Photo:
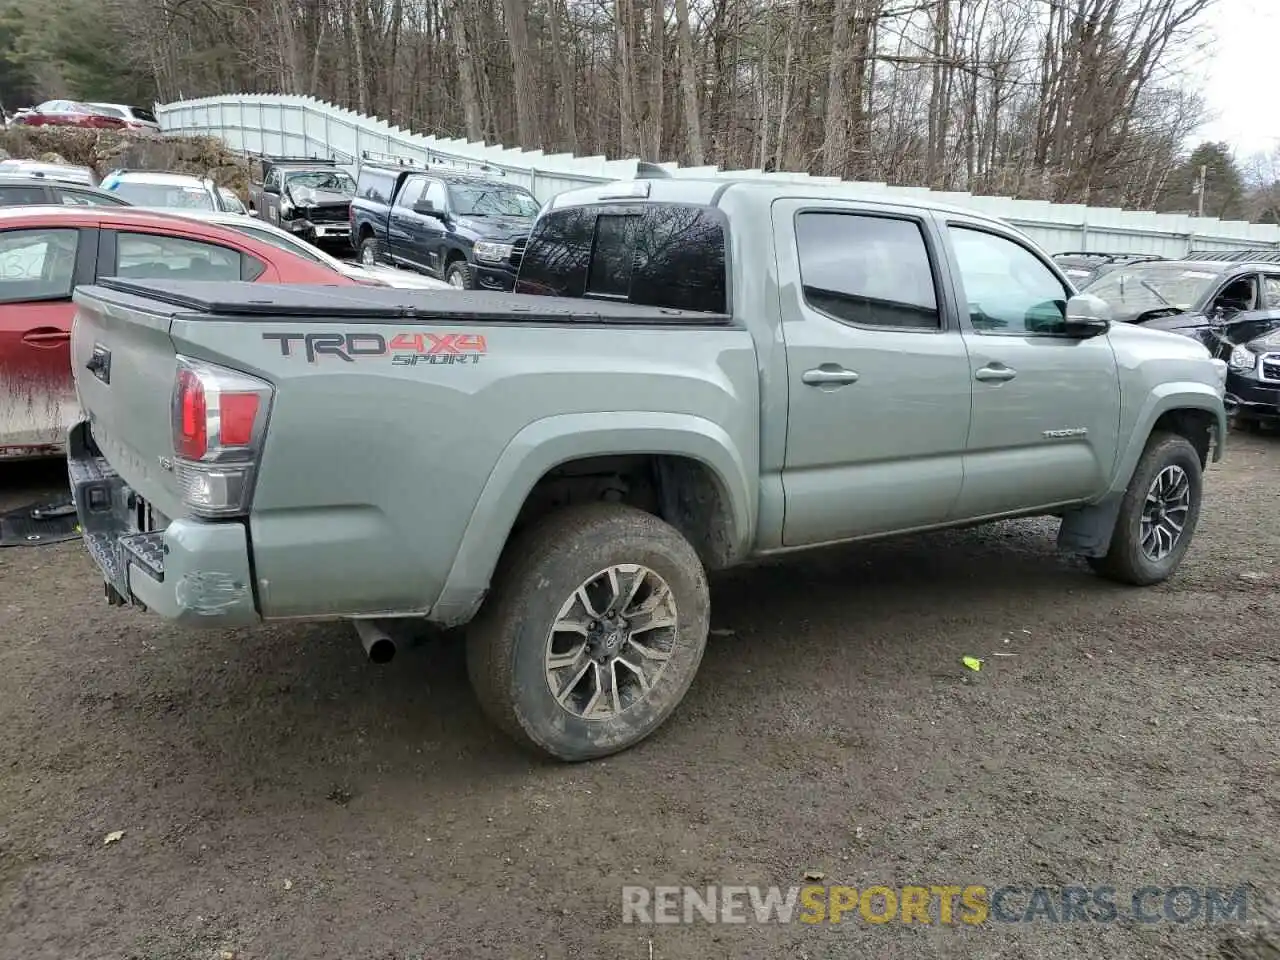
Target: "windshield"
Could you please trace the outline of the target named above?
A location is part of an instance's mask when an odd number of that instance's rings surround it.
[[[356,187],[355,182],[349,174],[341,171],[314,171],[289,175],[286,182],[288,187],[293,190],[302,188],[335,192],[354,197]]]
[[[1088,292],[1104,300],[1122,312],[1171,307],[1184,311],[1192,309],[1203,297],[1220,276],[1216,272],[1175,264],[1145,264],[1118,268],[1104,274],[1088,286]]]
[[[135,118],[144,122],[153,123],[157,122],[156,118],[153,112],[146,108],[133,106],[129,108],[133,114]]]
[[[518,188],[494,185],[451,185],[449,189],[450,203],[454,213],[460,216],[478,216],[493,215],[532,218],[538,214],[541,205],[532,195]]]
[[[213,194],[201,186],[146,183],[133,181],[121,181],[112,188],[113,192],[123,197],[135,205],[147,207],[207,210],[211,211],[215,209]]]

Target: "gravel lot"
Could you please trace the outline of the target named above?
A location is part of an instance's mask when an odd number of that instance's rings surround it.
[[[386,667],[368,665],[350,628],[312,624],[214,632],[178,631],[148,614],[109,608],[81,543],[0,550],[0,958],[97,958],[663,958],[1044,957],[1272,957],[1277,931],[1256,926],[1260,898],[1280,894],[1280,563],[1280,437],[1235,435],[1226,461],[1211,470],[1201,530],[1179,577],[1141,591],[1109,584],[1053,553],[1050,524],[1037,521],[849,548],[733,571],[713,581],[715,635],[688,700],[658,735],[628,753],[586,766],[540,764],[491,731],[471,699],[457,642],[427,638]],[[1114,885],[1122,904],[1135,886],[1254,884],[1247,924],[995,923],[974,927],[885,924],[657,926],[621,923],[623,884],[801,884],[807,870],[846,884]],[[3,467],[0,506],[15,506],[56,488],[60,467]],[[980,674],[961,666],[962,655],[987,658]]]

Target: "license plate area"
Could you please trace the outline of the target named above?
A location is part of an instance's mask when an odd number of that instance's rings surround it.
[[[100,568],[107,583],[123,598],[131,598],[128,582],[128,564],[137,562],[155,579],[163,581],[163,536],[150,505],[130,488],[109,463],[85,439],[86,424],[79,424],[71,433],[67,462],[72,493],[85,545]]]

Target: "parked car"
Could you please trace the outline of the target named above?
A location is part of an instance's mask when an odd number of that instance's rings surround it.
[[[1150,585],[1172,576],[1190,545],[1201,507],[1202,469],[1222,454],[1224,363],[1187,338],[1107,321],[1103,302],[1080,294],[1023,233],[978,213],[836,185],[672,179],[613,184],[558,195],[537,220],[521,264],[518,288],[548,297],[453,291],[358,290],[113,280],[78,290],[72,364],[86,417],[69,436],[69,461],[80,521],[112,598],[191,625],[225,626],[299,617],[352,618],[372,660],[395,651],[385,617],[422,617],[445,626],[468,622],[468,673],[487,713],[522,743],[568,761],[604,756],[644,739],[674,711],[699,667],[711,618],[705,570],[822,544],[1038,514],[1062,517],[1058,542],[1119,582]],[[131,373],[98,376],[118,356]]]
[[[531,193],[522,187],[477,175],[440,168],[418,169],[366,163],[360,168],[355,197],[351,204],[351,235],[362,262],[370,265],[384,261],[439,277],[455,288],[509,291],[514,287],[520,254],[540,205]]]
[[[21,111],[11,120],[15,125],[34,126],[71,126],[85,128],[122,130],[128,126],[126,119],[122,116],[112,114],[79,101],[67,100],[48,100],[27,111]]]
[[[1178,333],[1199,341],[1216,357],[1228,362],[1224,402],[1228,411],[1243,425],[1280,422],[1280,262],[1201,260],[1136,264],[1117,269],[1091,284],[1090,292],[1108,302],[1116,318],[1148,328]]]
[[[41,205],[90,206],[107,206],[116,207],[129,205],[125,200],[112,194],[91,187],[69,184],[32,177],[9,176],[0,172],[0,207]]]
[[[124,119],[128,128],[132,129],[159,132],[161,128],[155,115],[150,109],[142,107],[123,104],[103,103],[88,103],[89,106],[104,112],[112,116],[119,116]]]
[[[228,188],[219,186],[217,190],[220,199],[223,212],[241,216],[247,216],[249,212],[245,205],[237,194]]]
[[[1132,263],[1164,260],[1162,256],[1151,254],[1098,253],[1085,252],[1062,252],[1054,255],[1053,259],[1079,290],[1084,290],[1096,278],[1119,266]]]
[[[97,187],[98,180],[92,168],[86,166],[25,159],[11,159],[0,160],[0,175],[18,175]]]
[[[102,177],[100,184],[101,188],[126,198],[135,205],[157,210],[188,209],[220,210],[222,205],[216,184],[209,178],[158,170],[133,170],[126,168],[115,168]]]
[[[274,225],[255,218],[246,218],[232,213],[193,211],[183,211],[179,215],[218,224],[279,247],[306,259],[325,264],[332,269],[345,274],[358,283],[414,289],[451,289],[443,282],[414,272],[383,265],[367,266],[361,263],[340,260],[293,234]]]
[[[212,180],[185,174],[155,171],[119,169],[112,172],[102,179],[101,188],[119,194],[137,206],[161,209],[186,210],[225,210],[227,203]]]
[[[263,159],[264,180],[260,186],[250,187],[250,207],[257,217],[291,232],[316,245],[337,245],[344,249],[350,249],[350,205],[356,186],[354,178],[334,161],[299,158],[275,158]]]
[[[76,206],[70,207],[8,207],[0,210],[0,382],[6,384],[6,402],[0,405],[0,459],[60,452],[76,409],[68,349],[71,322],[75,312],[71,297],[74,287],[105,277],[184,277],[276,283],[353,284],[347,275],[246,235],[217,226],[132,208]]]

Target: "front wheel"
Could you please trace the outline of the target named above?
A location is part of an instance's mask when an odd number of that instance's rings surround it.
[[[1123,498],[1108,552],[1104,557],[1088,559],[1094,569],[1108,578],[1133,585],[1144,586],[1162,582],[1174,573],[1188,549],[1200,514],[1202,493],[1202,465],[1197,451],[1185,437],[1172,434],[1157,434],[1151,438],[1136,468]]]
[[[578,761],[605,756],[628,748],[650,735],[666,720],[684,696],[701,662],[709,626],[709,591],[702,564],[687,539],[661,519],[634,508],[612,504],[591,504],[555,513],[511,544],[483,610],[468,628],[467,657],[470,680],[485,714],[519,743],[561,760]]]
[[[473,288],[471,265],[466,260],[456,260],[447,267],[445,279],[451,288],[468,290]]]

